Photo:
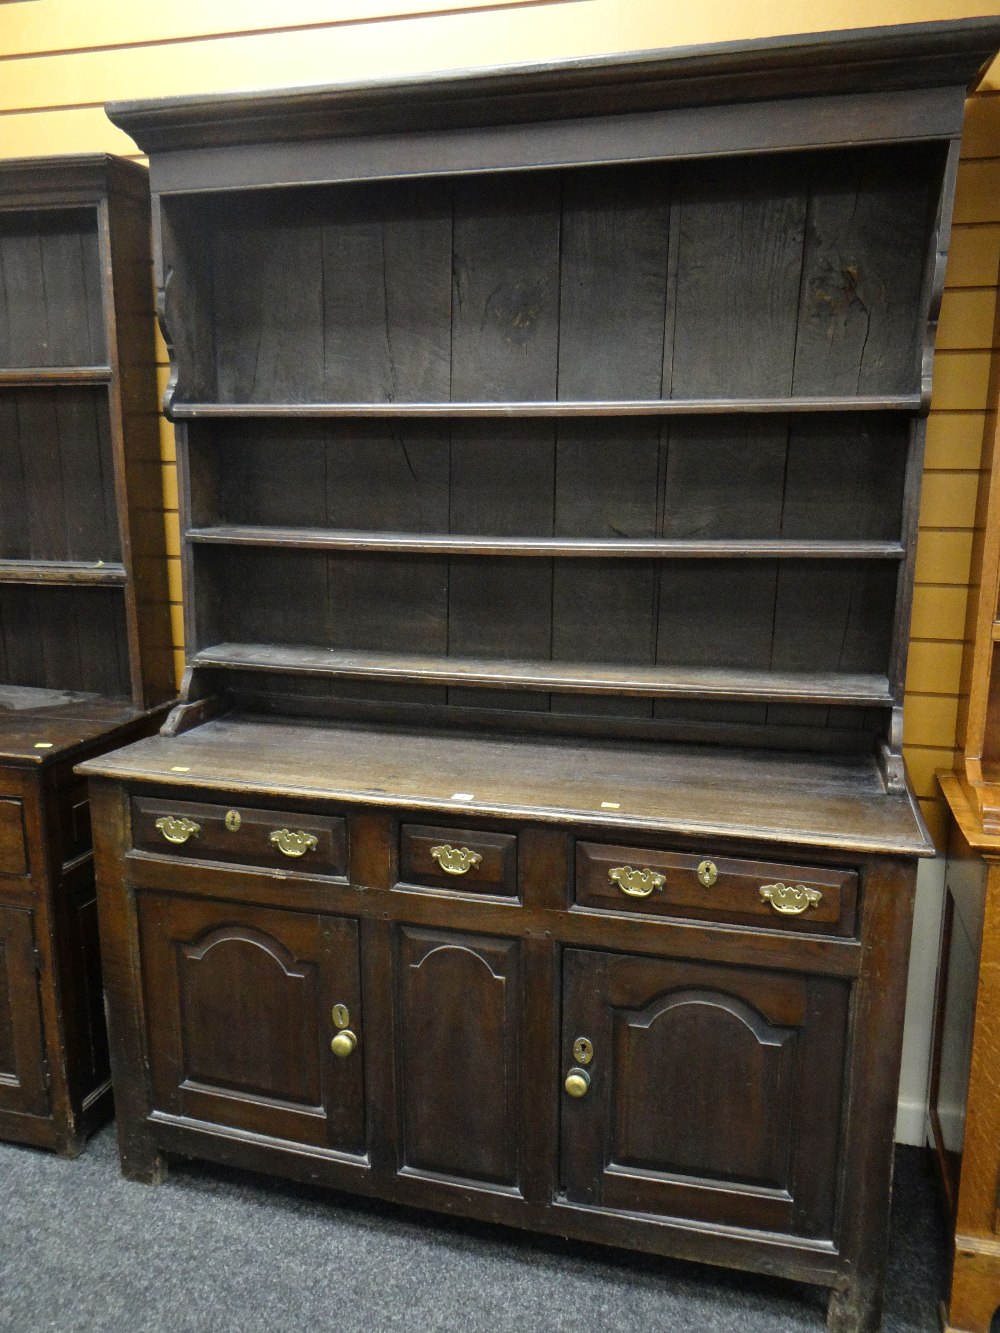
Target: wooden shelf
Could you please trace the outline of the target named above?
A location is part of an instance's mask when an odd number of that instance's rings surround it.
[[[87,585],[92,586],[125,586],[128,579],[124,565],[116,562],[66,562],[23,560],[0,560],[0,584],[41,584],[61,586]]]
[[[894,701],[886,676],[637,665],[479,659],[423,654],[395,654],[285,645],[225,643],[202,649],[191,658],[195,666],[437,685],[478,686],[588,694],[609,692],[629,696],[890,706]]]
[[[278,548],[400,554],[436,554],[486,556],[629,558],[711,558],[902,559],[906,551],[900,542],[866,540],[698,539],[623,539],[493,537],[472,535],[331,530],[327,529],[223,525],[190,529],[184,534],[190,543]]]
[[[413,417],[452,418],[475,417],[560,417],[829,412],[918,411],[926,406],[920,394],[904,395],[824,396],[724,399],[521,401],[499,402],[357,402],[244,403],[173,402],[167,415],[176,420],[207,418],[329,417],[358,418]]]
[[[104,365],[91,366],[24,368],[0,368],[0,387],[23,387],[27,388],[107,384],[111,378],[111,367]]]

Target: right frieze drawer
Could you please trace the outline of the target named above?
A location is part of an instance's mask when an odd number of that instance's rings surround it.
[[[855,871],[719,857],[710,853],[690,854],[630,846],[580,842],[576,846],[576,905],[592,909],[621,911],[826,934],[849,935],[854,931],[858,877]]]

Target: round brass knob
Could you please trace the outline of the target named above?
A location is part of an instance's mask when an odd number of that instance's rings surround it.
[[[358,1039],[355,1033],[349,1029],[343,1029],[331,1040],[331,1050],[338,1058],[345,1058],[351,1055],[357,1046]]]
[[[564,1087],[568,1095],[575,1098],[580,1098],[585,1096],[590,1086],[590,1075],[584,1070],[575,1068],[570,1071],[565,1080]]]

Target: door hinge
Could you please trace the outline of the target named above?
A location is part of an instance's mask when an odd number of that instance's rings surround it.
[[[43,956],[41,951],[36,947],[32,949],[34,968],[37,976],[40,977],[43,970]]]

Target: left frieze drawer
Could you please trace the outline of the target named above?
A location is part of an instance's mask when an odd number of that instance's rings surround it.
[[[23,876],[27,874],[27,852],[23,819],[23,808],[20,800],[3,798],[0,801],[0,875]]]
[[[347,834],[345,818],[241,806],[135,797],[132,801],[133,843],[137,849],[191,859],[228,862],[312,874],[347,877]]]

